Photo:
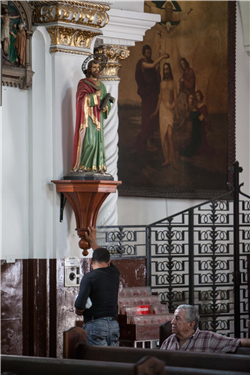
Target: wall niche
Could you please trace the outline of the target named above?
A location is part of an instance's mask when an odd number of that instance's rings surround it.
[[[1,45],[2,81],[2,85],[6,86],[15,87],[26,90],[32,86],[32,77],[34,73],[31,68],[30,59],[30,41],[32,34],[32,19],[33,7],[26,1],[1,1]]]

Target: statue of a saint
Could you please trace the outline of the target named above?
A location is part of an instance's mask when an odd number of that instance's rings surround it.
[[[20,23],[18,25],[18,30],[16,35],[15,36],[15,47],[18,57],[19,61],[19,65],[25,67],[25,63],[26,45],[26,33],[24,29],[24,24]]]
[[[104,174],[106,171],[106,164],[104,138],[103,122],[108,116],[110,109],[110,102],[108,101],[103,106],[103,103],[108,95],[104,84],[99,80],[100,68],[100,63],[96,60],[90,60],[86,73],[85,72],[87,78],[79,80],[76,96],[76,123],[74,140],[73,159],[73,172],[95,172]]]

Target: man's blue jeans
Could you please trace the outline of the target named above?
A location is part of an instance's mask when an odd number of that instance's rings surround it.
[[[106,318],[102,318],[88,322],[83,325],[83,329],[87,331],[87,341],[88,345],[109,346],[119,346],[119,340],[120,334],[119,325],[117,321],[111,318],[107,317]]]

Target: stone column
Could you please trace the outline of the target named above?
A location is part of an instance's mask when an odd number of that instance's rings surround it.
[[[28,69],[30,66],[30,51],[29,53],[30,49],[30,38],[32,34],[32,32],[31,31],[27,31],[26,34],[26,62],[25,64]]]
[[[108,118],[104,124],[104,128],[105,146],[106,154],[107,170],[114,178],[116,181],[118,178],[117,173],[118,151],[118,125],[119,121],[118,114],[118,88],[120,80],[118,76],[118,71],[121,66],[119,61],[128,58],[130,53],[127,46],[115,45],[100,45],[94,49],[107,57],[107,64],[102,73],[100,78],[106,86],[107,92],[111,93],[111,95],[117,99],[111,107],[111,111]],[[115,194],[111,194],[103,204],[100,209],[97,222],[98,226],[107,225],[117,225],[117,205],[118,193]]]

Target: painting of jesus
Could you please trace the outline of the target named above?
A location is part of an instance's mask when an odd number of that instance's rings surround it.
[[[228,166],[234,162],[235,145],[233,140],[229,141],[234,123],[234,115],[228,99],[234,97],[233,86],[228,83],[232,78],[230,71],[229,56],[234,54],[234,43],[229,43],[235,36],[229,26],[230,17],[234,17],[233,3],[224,1],[144,1],[144,12],[161,14],[161,21],[147,31],[143,40],[130,49],[130,58],[124,61],[120,70],[119,101],[119,149],[118,176],[123,183],[119,191],[121,195],[195,198],[212,198],[227,190]]]

